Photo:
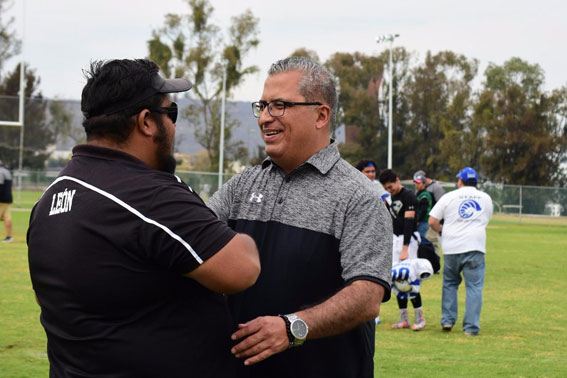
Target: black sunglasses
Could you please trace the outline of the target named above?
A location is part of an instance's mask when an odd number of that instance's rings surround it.
[[[176,122],[178,115],[178,107],[176,103],[174,102],[173,101],[169,107],[161,107],[157,109],[151,110],[153,112],[157,112],[162,114],[166,114],[170,118],[173,123],[177,123]]]

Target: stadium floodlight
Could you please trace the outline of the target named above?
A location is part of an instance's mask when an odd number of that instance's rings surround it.
[[[383,35],[376,38],[376,42],[379,43],[390,42],[389,57],[389,107],[388,114],[389,118],[388,125],[388,163],[387,167],[392,170],[392,142],[393,134],[392,111],[392,84],[393,80],[392,69],[392,46],[395,39],[401,35],[397,34],[386,34],[388,35]]]

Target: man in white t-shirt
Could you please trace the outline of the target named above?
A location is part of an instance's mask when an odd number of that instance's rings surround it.
[[[440,233],[444,260],[443,275],[442,315],[441,323],[443,330],[450,331],[456,322],[458,305],[457,297],[458,287],[462,280],[461,272],[465,280],[466,290],[466,306],[463,324],[463,330],[466,335],[478,335],[480,329],[479,322],[482,303],[482,290],[484,286],[486,242],[486,227],[490,220],[493,212],[493,204],[489,195],[476,189],[478,181],[478,174],[473,168],[465,167],[458,173],[458,189],[443,195],[430,212],[429,224],[432,229]],[[440,220],[444,220],[443,226]]]

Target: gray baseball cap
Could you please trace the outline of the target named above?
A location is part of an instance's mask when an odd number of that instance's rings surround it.
[[[421,178],[425,178],[426,177],[426,173],[422,170],[419,170],[414,173],[413,178],[414,181],[421,181]]]

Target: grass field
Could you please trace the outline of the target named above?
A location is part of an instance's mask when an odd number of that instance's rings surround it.
[[[517,217],[503,217],[497,216],[488,227],[488,240],[487,267],[480,337],[465,337],[460,330],[464,308],[464,287],[459,292],[459,321],[451,333],[443,333],[439,326],[442,276],[438,275],[423,283],[422,290],[427,327],[421,332],[390,329],[389,324],[397,320],[398,310],[394,299],[382,306],[381,314],[382,324],[377,326],[375,364],[376,376],[425,377],[509,377],[567,377],[567,219],[557,219],[524,217],[519,225]],[[25,239],[29,211],[16,209],[13,213],[15,243],[0,245],[0,264],[2,271],[0,278],[0,377],[48,377],[45,334],[39,322],[39,308],[35,302],[29,277]],[[39,194],[23,192],[22,203],[32,205]],[[4,232],[2,223],[0,227],[0,236]]]

